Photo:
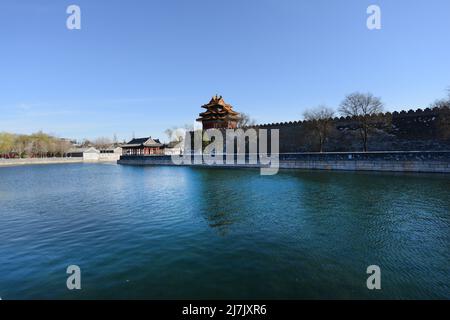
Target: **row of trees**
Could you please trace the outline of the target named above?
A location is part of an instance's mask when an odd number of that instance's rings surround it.
[[[107,137],[101,137],[91,140],[84,139],[80,144],[66,139],[62,139],[39,131],[39,132],[29,135],[0,132],[0,158],[15,158],[38,157],[63,157],[72,148],[76,146],[81,147],[94,147],[98,149],[104,149],[120,145],[115,134],[112,139]]]
[[[5,158],[9,158],[40,157],[49,157],[62,156],[70,149],[72,145],[70,141],[62,139],[40,132],[29,135],[21,135],[2,132],[0,134],[0,157]]]
[[[118,146],[122,143],[119,143],[117,136],[116,137],[115,133],[112,139],[108,137],[99,137],[93,140],[85,139],[80,143],[78,144],[82,147],[94,147],[98,149],[104,149],[109,148],[112,146]],[[125,140],[121,142],[124,144],[127,142]]]

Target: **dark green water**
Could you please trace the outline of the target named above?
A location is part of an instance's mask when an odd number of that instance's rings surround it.
[[[73,164],[0,168],[0,295],[1,299],[56,298],[358,298],[450,298],[450,178],[443,175],[417,175],[329,172],[284,171],[275,176],[260,176],[258,170],[201,169],[181,167],[136,167],[94,164]],[[72,264],[80,265],[82,275],[82,291],[69,291],[66,287],[66,267]],[[381,267],[381,291],[371,291],[366,288],[366,267],[373,264]]]

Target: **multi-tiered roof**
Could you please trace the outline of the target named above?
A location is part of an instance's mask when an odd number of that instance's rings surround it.
[[[231,128],[235,127],[237,122],[239,119],[239,113],[234,111],[232,106],[224,101],[222,96],[214,95],[209,103],[201,106],[207,110],[199,114],[200,117],[196,120],[203,123],[204,128]]]

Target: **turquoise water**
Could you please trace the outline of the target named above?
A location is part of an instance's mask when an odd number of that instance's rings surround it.
[[[205,169],[181,167],[137,167],[101,164],[66,164],[0,168],[0,297],[4,299],[73,298],[82,299],[105,298],[311,298],[315,299],[330,298],[450,298],[450,178],[442,175],[330,172],[283,171],[275,176],[260,176],[258,170]],[[81,291],[69,291],[66,287],[66,267],[72,264],[80,265],[82,274]],[[366,267],[373,264],[381,267],[381,291],[371,291],[366,288]]]

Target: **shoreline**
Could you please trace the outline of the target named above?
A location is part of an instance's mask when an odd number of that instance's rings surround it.
[[[105,160],[91,161],[83,160],[83,158],[26,158],[24,159],[0,159],[0,168],[4,167],[8,167],[28,165],[38,165],[59,164],[63,164],[84,163],[101,163],[112,162],[116,163],[116,161],[109,160]]]

